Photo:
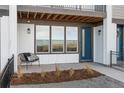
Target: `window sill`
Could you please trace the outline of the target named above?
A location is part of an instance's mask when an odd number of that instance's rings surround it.
[[[80,54],[77,52],[73,53],[36,53],[36,55],[53,55],[51,54],[55,55],[53,54],[59,54],[57,55],[62,54]]]

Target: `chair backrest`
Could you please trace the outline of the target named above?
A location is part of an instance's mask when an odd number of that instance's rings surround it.
[[[39,57],[31,53],[21,53],[17,56],[19,56],[20,61],[25,62],[32,62],[40,59],[39,58]]]
[[[29,61],[28,58],[29,57],[31,56],[31,53],[22,53],[26,61]]]
[[[23,62],[27,60],[25,58],[23,54],[24,53],[21,53],[18,55],[19,59]]]

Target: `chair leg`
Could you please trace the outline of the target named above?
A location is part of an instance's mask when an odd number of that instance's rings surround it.
[[[32,67],[32,63],[31,61],[31,65]]]
[[[26,61],[26,70],[28,70],[28,63]]]
[[[39,65],[40,67],[40,60],[38,60]]]

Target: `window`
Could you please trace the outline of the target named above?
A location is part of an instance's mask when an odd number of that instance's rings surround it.
[[[51,48],[52,52],[56,52],[54,53],[59,52],[57,53],[61,52],[59,53],[64,52],[64,27],[62,26],[52,26],[51,29],[52,33],[51,31],[51,46],[52,50]]]
[[[49,29],[50,31],[49,26],[37,25],[36,28],[36,47],[37,51],[36,49],[37,52],[42,52],[46,53],[49,52],[49,38],[50,40],[49,35]]]
[[[39,53],[74,53],[78,52],[78,27],[66,26],[67,27],[61,26],[57,26],[41,25],[36,25],[36,44],[35,42],[36,52]]]
[[[78,50],[78,27],[66,27],[66,51],[69,52],[77,52]]]

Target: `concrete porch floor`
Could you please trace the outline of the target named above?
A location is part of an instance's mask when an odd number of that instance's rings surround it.
[[[76,69],[80,69],[84,68],[87,63],[92,69],[93,69],[103,74],[105,74],[105,75],[117,80],[122,81],[120,82],[124,82],[124,72],[111,68],[103,65],[92,62],[85,62],[83,63],[76,63],[62,64],[58,64],[59,68],[62,70],[66,70],[71,68]],[[55,64],[51,64],[47,65],[49,64],[45,65],[47,64],[43,64],[39,66],[37,65],[28,66],[28,69],[26,69],[26,66],[22,66],[22,70],[24,70],[21,72],[26,73],[41,72],[51,71],[55,71]]]

